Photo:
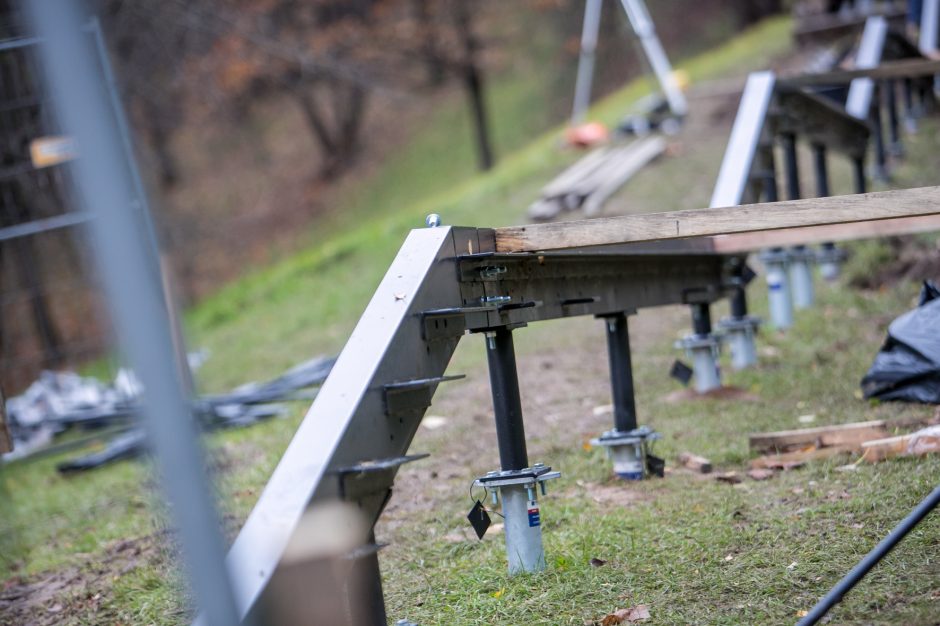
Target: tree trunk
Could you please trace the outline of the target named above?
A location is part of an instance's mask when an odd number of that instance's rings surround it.
[[[420,48],[425,64],[427,85],[431,87],[439,87],[444,83],[446,72],[443,56],[439,47],[437,32],[431,13],[428,0],[411,0],[421,42]]]
[[[320,147],[323,161],[318,176],[323,180],[333,180],[347,170],[354,162],[357,154],[368,93],[362,86],[355,84],[348,84],[337,81],[330,81],[325,84],[331,90],[333,111],[329,121],[322,110],[311,87],[296,85],[292,92],[315,139]]]
[[[490,133],[485,102],[485,93],[483,75],[477,61],[479,45],[472,28],[472,19],[466,3],[462,0],[456,0],[453,5],[456,28],[463,46],[463,57],[461,62],[460,73],[471,111],[477,147],[479,168],[484,171],[491,169],[495,162],[494,154],[490,138]]]

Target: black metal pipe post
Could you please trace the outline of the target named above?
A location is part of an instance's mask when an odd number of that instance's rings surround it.
[[[504,327],[486,333],[487,354],[501,466],[502,470],[519,470],[528,467],[528,460],[521,403],[513,342],[512,331]]]
[[[813,143],[812,147],[817,197],[827,197],[831,195],[827,161],[827,150],[825,145]],[[825,250],[835,250],[835,244],[831,242],[824,242],[821,247]]]
[[[882,116],[880,100],[880,88],[876,87],[876,90],[872,100],[871,111],[875,144],[875,177],[883,181],[887,179],[886,156],[886,151],[883,130]]]
[[[903,96],[905,112],[906,117],[910,120],[914,120],[916,116],[914,105],[912,80],[906,77],[903,81]]]
[[[813,144],[812,149],[814,160],[814,169],[816,184],[816,193],[817,197],[827,197],[831,195],[829,183],[829,178],[827,162],[827,150],[825,145],[821,144]]]
[[[703,337],[711,335],[712,327],[710,313],[710,305],[707,303],[695,303],[691,305],[693,333],[697,336]]]
[[[790,132],[782,135],[784,154],[784,163],[787,186],[788,199],[793,200],[801,199],[801,195],[799,175],[796,136]]]
[[[902,153],[902,147],[901,138],[899,130],[899,124],[896,92],[897,92],[895,80],[887,80],[884,85],[884,89],[888,114],[889,126],[890,149],[893,155],[898,156]]]
[[[746,291],[746,286],[744,276],[746,264],[744,260],[738,259],[733,259],[735,263],[731,270],[732,279],[736,283],[736,287],[730,297],[730,315],[733,320],[742,320],[748,316],[748,309]]]
[[[940,485],[934,490],[841,580],[815,605],[811,611],[798,622],[797,626],[811,626],[817,623],[833,606],[841,601],[843,597],[921,521],[940,503]]]
[[[866,193],[867,189],[867,181],[865,171],[865,159],[863,155],[852,159],[853,169],[854,192],[858,194]]]
[[[614,423],[617,431],[627,432],[637,429],[637,420],[628,327],[628,319],[625,313],[618,314],[602,317],[605,321],[613,402]]]

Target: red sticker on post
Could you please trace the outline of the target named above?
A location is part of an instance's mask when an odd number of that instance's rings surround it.
[[[536,501],[530,501],[527,506],[528,514],[529,527],[536,527],[540,526],[540,512]]]

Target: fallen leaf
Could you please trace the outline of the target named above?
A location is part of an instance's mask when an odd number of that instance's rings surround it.
[[[638,605],[628,609],[620,609],[607,615],[599,622],[600,626],[614,626],[628,622],[635,622],[650,619],[649,607],[645,605]]]
[[[732,484],[736,484],[742,482],[740,475],[734,471],[730,471],[715,475],[716,480],[727,483]]]
[[[752,479],[757,481],[761,481],[769,479],[775,476],[775,471],[768,469],[755,468],[748,471],[747,476]]]
[[[808,615],[808,611],[804,610],[800,610],[798,611],[797,612],[797,617],[801,617],[800,618],[804,617]]]
[[[600,567],[606,564],[607,562],[608,561],[604,560],[594,557],[596,558],[591,558],[590,563],[591,566],[596,567]]]

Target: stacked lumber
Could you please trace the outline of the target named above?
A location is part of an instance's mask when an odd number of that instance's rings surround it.
[[[600,213],[604,203],[638,172],[666,150],[666,140],[660,135],[647,135],[622,146],[601,147],[594,150],[565,170],[541,190],[539,199],[529,207],[529,217],[535,220],[547,220],[553,218],[563,211],[572,211],[583,209],[585,216],[591,216]]]

